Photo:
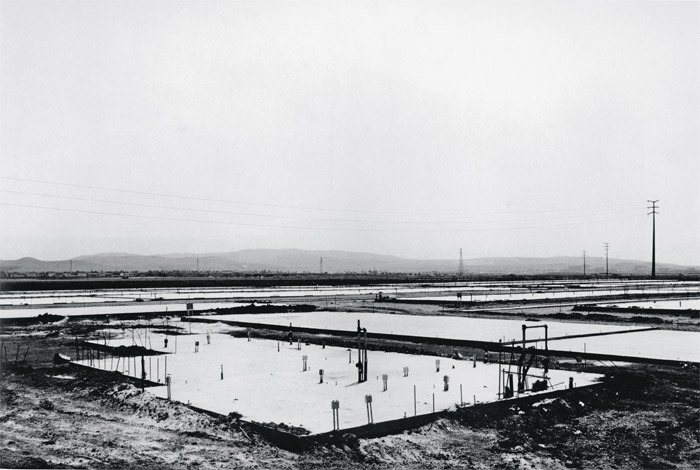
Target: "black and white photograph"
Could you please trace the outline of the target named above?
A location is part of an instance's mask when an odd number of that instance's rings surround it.
[[[508,469],[700,469],[700,0],[0,0],[0,469]]]

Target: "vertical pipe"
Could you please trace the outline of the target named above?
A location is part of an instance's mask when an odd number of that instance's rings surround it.
[[[414,416],[417,416],[417,405],[416,390],[416,386],[415,384],[413,388],[414,402]]]
[[[502,375],[502,354],[501,345],[502,341],[503,340],[499,339],[499,349],[498,358],[499,366],[498,383],[498,387],[497,400],[498,398],[499,400],[502,395],[502,387],[501,383]]]
[[[361,341],[361,335],[360,320],[358,320],[357,325],[357,332],[358,336],[357,337],[358,359],[358,382],[362,382],[363,380],[362,354]]]
[[[518,393],[524,391],[524,383],[525,379],[523,376],[524,372],[523,369],[523,365],[525,360],[526,346],[526,331],[527,327],[524,323],[522,326],[522,353],[521,351],[522,356],[518,362],[518,370],[517,368],[518,376]]]
[[[366,329],[363,329],[364,335],[364,356],[363,358],[364,370],[363,374],[366,381],[368,374],[368,368],[367,347],[367,333]]]

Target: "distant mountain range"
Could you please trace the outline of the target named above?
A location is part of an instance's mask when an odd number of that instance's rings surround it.
[[[401,273],[416,272],[457,272],[459,268],[459,259],[448,259],[420,260],[357,252],[286,249],[255,249],[221,253],[196,254],[182,253],[146,256],[123,253],[107,253],[83,256],[61,261],[44,261],[28,257],[15,260],[0,260],[0,269],[6,273],[89,271],[196,271],[226,271],[243,272],[247,271],[320,272],[322,263],[323,272],[331,273],[376,271]],[[463,271],[467,274],[545,274],[549,273],[582,274],[583,266],[581,257],[522,258],[518,257],[465,258]],[[651,263],[644,261],[612,259],[608,260],[610,273],[627,274],[642,274],[651,272]],[[700,274],[700,267],[695,267],[661,263],[657,263],[657,273],[679,273]],[[605,258],[587,257],[586,262],[586,273],[591,274],[605,273]]]

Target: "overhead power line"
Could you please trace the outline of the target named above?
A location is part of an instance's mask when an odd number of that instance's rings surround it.
[[[426,212],[352,209],[319,207],[266,203],[247,201],[226,199],[208,198],[176,194],[152,192],[129,189],[88,185],[72,183],[15,177],[1,176],[0,179],[13,181],[52,185],[100,191],[106,191],[145,196],[170,198],[184,200],[245,205],[283,209],[305,210],[329,212],[410,215],[444,215],[455,216],[454,212]],[[470,216],[477,215],[500,215],[533,213],[574,212],[580,213],[586,210],[594,210],[619,207],[635,207],[630,203],[619,203],[596,206],[588,206],[584,208],[572,208],[546,209],[527,211],[522,210],[514,211],[491,211],[461,214]]]
[[[439,228],[426,230],[374,229],[352,228],[309,227],[285,225],[264,224],[196,219],[121,213],[115,212],[43,206],[30,204],[23,204],[0,202],[1,206],[30,208],[37,209],[103,215],[147,219],[173,221],[207,224],[213,224],[270,228],[312,231],[361,232],[415,233],[473,232],[523,230],[565,226],[588,225],[594,222],[589,221],[582,221],[570,223],[548,224],[541,224],[526,226],[502,227],[474,227],[459,229],[445,229]],[[603,223],[619,221],[620,217],[615,219],[599,220],[595,222]]]
[[[94,198],[32,192],[28,191],[0,190],[0,193],[35,196],[53,199],[59,199],[102,203],[126,206],[204,213],[241,216],[246,216],[273,219],[298,220],[329,222],[360,223],[420,224],[445,225],[484,223],[513,223],[572,219],[580,219],[638,212],[634,210],[617,211],[598,214],[587,214],[549,217],[532,219],[480,220],[461,221],[455,220],[438,221],[434,220],[414,220],[410,221],[400,220],[393,220],[384,218],[380,220],[374,219],[358,219],[330,218],[278,215],[220,210],[181,207],[166,205],[137,203]]]

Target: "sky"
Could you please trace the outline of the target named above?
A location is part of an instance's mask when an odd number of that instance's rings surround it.
[[[0,1],[0,259],[29,256],[52,261],[101,252],[156,254],[180,252],[207,253],[256,248],[287,248],[360,251],[412,258],[458,258],[461,247],[465,259],[492,256],[603,256],[606,241],[611,258],[650,260],[652,227],[647,200],[658,200],[656,261],[700,266],[700,2],[694,1],[265,1]]]

